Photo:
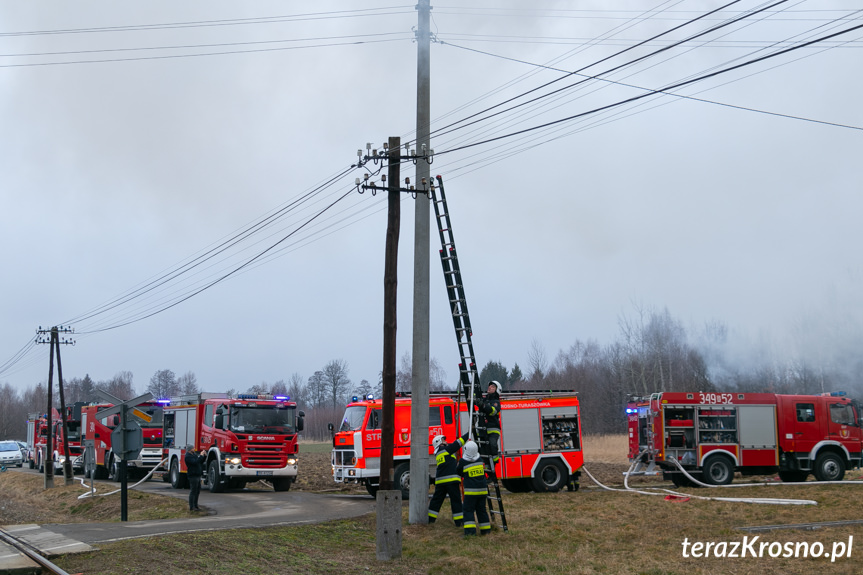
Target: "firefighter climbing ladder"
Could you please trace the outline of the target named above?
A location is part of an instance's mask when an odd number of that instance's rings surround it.
[[[477,397],[481,397],[482,391],[478,375],[471,337],[472,333],[466,299],[460,271],[444,189],[442,178],[439,174],[436,178],[438,183],[437,190],[433,184],[431,190],[441,244],[440,257],[461,360],[460,367],[460,382],[467,398],[469,389]],[[487,437],[485,433],[477,433],[479,420],[477,413],[473,413],[471,419],[472,434],[480,449],[490,483],[488,501],[492,522],[496,514],[500,516],[503,530],[508,531],[499,482],[496,475],[495,466],[489,454]],[[494,494],[490,491],[493,485]]]

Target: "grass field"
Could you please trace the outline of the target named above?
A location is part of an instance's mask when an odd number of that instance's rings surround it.
[[[665,499],[666,494],[648,495],[599,489],[583,478],[581,491],[550,494],[504,494],[509,529],[505,534],[498,526],[489,537],[462,539],[461,531],[448,522],[448,504],[444,505],[441,520],[432,526],[408,524],[407,507],[403,508],[402,558],[384,562],[376,560],[375,516],[305,526],[207,532],[106,544],[98,552],[59,558],[54,562],[70,572],[113,574],[145,574],[156,570],[174,573],[241,574],[325,574],[376,573],[384,575],[423,574],[520,575],[526,573],[641,573],[649,575],[678,574],[747,573],[767,574],[860,573],[859,559],[863,550],[863,525],[852,525],[814,530],[791,529],[759,533],[740,532],[739,527],[863,519],[863,485],[822,485],[811,482],[804,486],[775,484],[717,489],[695,489],[688,492],[697,496],[812,499],[817,505],[772,505],[696,499]],[[595,463],[625,463],[625,437],[585,437],[586,468]],[[828,554],[845,546],[842,558],[770,557],[778,548],[780,554],[806,544],[822,545]],[[726,557],[697,557],[683,557],[683,541],[722,544]],[[733,545],[753,541],[755,554],[763,543],[762,557],[728,558]],[[846,557],[849,539],[853,537],[850,558]],[[861,477],[857,470],[850,477]]]

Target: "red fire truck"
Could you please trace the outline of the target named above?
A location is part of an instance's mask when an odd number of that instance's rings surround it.
[[[119,414],[100,418],[98,412],[113,405],[108,403],[82,407],[82,425],[84,440],[92,440],[94,444],[94,465],[93,478],[119,481],[119,457],[114,455],[111,432],[119,425]],[[163,447],[162,435],[163,431],[163,404],[159,402],[148,402],[137,405],[134,410],[130,408],[129,413],[142,428],[143,444],[139,457],[134,460],[127,460],[127,473],[131,476],[144,476],[161,462]],[[84,461],[84,469],[88,468],[88,461]],[[85,460],[88,452],[84,451]]]
[[[194,447],[207,455],[204,482],[211,492],[220,492],[227,488],[243,488],[247,483],[263,479],[269,481],[276,491],[287,491],[296,479],[298,470],[298,450],[297,435],[303,428],[304,414],[289,397],[268,395],[238,395],[234,397],[217,393],[202,393],[170,399],[164,409],[164,454],[169,471],[165,478],[176,489],[189,487],[184,457],[188,447]]]
[[[495,470],[504,487],[513,492],[535,491],[539,492],[556,491],[565,486],[575,490],[583,462],[578,398],[574,392],[525,392],[501,394],[501,424],[500,457]],[[354,398],[348,405],[339,428],[334,429],[332,463],[334,480],[339,483],[361,483],[373,497],[379,486],[382,400]],[[469,426],[468,404],[448,396],[430,396],[429,412],[428,445],[435,435],[445,435],[448,442],[455,441]],[[411,425],[411,399],[397,396],[395,408],[395,433],[393,457],[394,485],[401,489],[403,498],[409,498],[409,481]],[[430,457],[429,477],[434,477],[434,458]]]
[[[63,421],[57,408],[52,408],[51,424],[52,428],[51,445],[47,445],[48,427],[48,419],[46,414],[32,414],[28,417],[27,430],[27,442],[31,447],[28,458],[30,469],[38,468],[41,473],[44,469],[45,462],[49,457],[53,460],[55,472],[61,472],[65,461]],[[65,417],[68,434],[67,441],[72,462],[73,470],[79,470],[83,468],[81,440],[81,410],[85,404],[80,402],[66,407]]]
[[[677,463],[693,477],[705,483],[719,485],[731,483],[736,470],[745,475],[778,474],[783,481],[802,482],[812,473],[818,481],[842,480],[847,468],[860,467],[863,438],[860,404],[839,393],[816,395],[784,395],[757,393],[675,393],[655,393],[651,397],[634,399],[627,407],[630,446],[629,457],[635,463],[634,474],[659,473],[679,486],[686,486],[692,483],[680,470]]]

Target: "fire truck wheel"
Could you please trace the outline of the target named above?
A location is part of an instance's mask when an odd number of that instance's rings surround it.
[[[170,467],[170,480],[171,486],[175,489],[181,489],[185,487],[183,477],[180,473],[178,460],[176,458],[172,460]]]
[[[533,481],[533,487],[535,491],[539,493],[546,492],[556,492],[565,486],[568,478],[568,473],[562,463],[557,459],[545,459],[540,462],[536,469]]]
[[[120,481],[119,465],[112,455],[108,468],[108,479],[111,481]]]
[[[207,478],[209,489],[211,493],[220,493],[224,491],[224,485],[221,481],[221,475],[218,461],[213,458],[208,467]]]
[[[717,455],[709,458],[707,462],[703,467],[703,482],[713,485],[727,485],[732,482],[734,475],[734,469],[732,461],[727,457],[721,455]]]
[[[98,480],[102,480],[107,479],[108,473],[106,467],[97,465],[93,473],[93,479]]]
[[[29,468],[34,470],[35,466],[34,462],[31,458],[28,462]]]
[[[272,479],[272,484],[275,492],[280,492],[289,491],[292,482],[290,478],[281,478],[277,479]]]
[[[378,490],[379,486],[377,485],[371,485],[373,484],[367,482],[365,485],[367,492],[374,498],[376,498],[376,494]]]
[[[843,459],[835,453],[830,452],[826,452],[818,455],[816,459],[814,471],[815,478],[819,481],[840,481],[844,478],[845,472],[845,467]]]
[[[400,489],[402,493],[402,500],[409,500],[410,484],[410,467],[409,463],[402,463],[395,468],[393,486],[396,489]]]

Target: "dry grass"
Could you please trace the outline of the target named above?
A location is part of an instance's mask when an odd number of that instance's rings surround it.
[[[755,536],[739,531],[737,527],[860,519],[863,515],[863,485],[825,485],[810,483],[805,486],[775,484],[718,490],[690,490],[693,495],[814,499],[818,506],[766,505],[692,499],[684,502],[666,500],[663,494],[653,496],[599,489],[583,478],[581,491],[552,494],[504,494],[509,533],[496,529],[489,537],[464,540],[449,520],[448,504],[436,525],[409,525],[406,506],[403,515],[403,557],[387,562],[376,561],[375,516],[315,525],[194,533],[106,544],[97,552],[55,559],[56,563],[69,572],[110,574],[151,574],[155,566],[166,572],[247,575],[278,573],[321,574],[378,573],[382,575],[423,574],[520,575],[528,573],[590,574],[597,573],[682,574],[743,573],[771,574],[858,573],[859,551],[853,548],[851,559],[775,558],[683,558],[682,541],[739,542]],[[625,436],[585,437],[587,468],[608,470],[606,484],[622,485],[621,470],[626,468]],[[815,530],[782,530],[759,535],[759,542],[787,543],[822,542],[829,552],[834,542],[863,541],[863,526],[856,525]],[[305,464],[325,465],[327,453],[322,449],[316,457],[308,449]],[[660,485],[660,480],[652,477],[643,484]],[[859,479],[860,471],[848,475]]]
[[[863,510],[857,486],[743,487],[733,490],[734,497],[803,497],[817,499],[817,507],[759,505],[713,501],[671,502],[661,497],[588,489],[574,493],[506,495],[505,502],[510,532],[495,531],[488,537],[462,540],[460,531],[446,520],[447,505],[441,520],[433,526],[407,525],[407,508],[404,513],[402,558],[382,563],[375,559],[375,520],[373,516],[318,525],[200,533],[107,544],[99,552],[60,558],[55,562],[68,571],[110,575],[151,573],[155,564],[171,572],[221,574],[315,573],[448,574],[461,571],[477,575],[521,575],[525,573],[587,574],[592,573],[697,574],[720,573],[796,574],[827,573],[859,573],[856,554],[833,563],[826,559],[794,558],[695,559],[682,557],[682,541],[741,542],[746,534],[734,529],[739,526],[859,519]],[[852,535],[859,543],[863,534],[861,525],[811,531],[793,530],[761,534],[759,541],[784,543],[821,542],[830,550],[834,542],[847,542]],[[189,554],[191,548],[199,552],[196,557]]]
[[[587,435],[583,437],[583,449],[585,462],[610,463],[614,464],[629,465],[628,456],[628,436],[625,434],[617,434],[611,435],[605,434],[603,435]]]

